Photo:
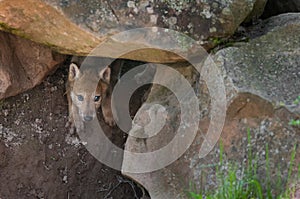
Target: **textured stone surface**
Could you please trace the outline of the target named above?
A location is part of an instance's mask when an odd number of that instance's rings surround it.
[[[31,41],[24,39],[18,37],[4,32],[0,32],[0,53],[1,57],[0,62],[0,99],[11,96],[15,95],[21,92],[31,88],[40,83],[46,75],[48,75],[51,71],[55,70],[57,65],[64,60],[65,56],[59,55],[53,52],[50,48],[42,46]]]
[[[51,47],[61,53],[81,55],[86,55],[101,42],[108,42],[109,46],[115,45],[119,48],[126,48],[131,45],[136,45],[136,43],[126,43],[122,40],[111,41],[106,39],[111,35],[136,28],[150,27],[154,26],[171,29],[184,33],[201,43],[207,50],[217,45],[219,39],[231,36],[237,28],[251,12],[256,0],[238,0],[233,1],[229,0],[201,1],[175,1],[171,0],[165,1],[98,1],[94,0],[90,1],[81,1],[69,0],[65,1],[55,0],[30,0],[25,2],[16,0],[5,0],[0,2],[0,29],[7,31]],[[140,53],[136,53],[125,58],[147,61],[160,62],[174,62],[182,60],[181,58],[172,54],[158,52],[153,57],[153,51]],[[156,40],[158,43],[162,38],[148,38],[145,36],[143,46],[147,48],[152,47],[151,41]],[[100,56],[107,56],[107,53]]]
[[[269,154],[271,179],[276,179],[276,174],[280,165],[281,178],[286,179],[289,166],[288,162],[295,144],[299,143],[300,137],[299,128],[289,126],[289,120],[300,116],[296,109],[291,109],[293,100],[300,94],[300,90],[299,30],[299,24],[300,14],[278,16],[265,22],[266,30],[262,36],[258,36],[247,43],[240,43],[233,47],[222,49],[212,56],[214,61],[222,73],[226,89],[227,101],[227,114],[221,138],[224,148],[224,170],[226,170],[229,160],[237,164],[237,173],[243,172],[242,164],[248,161],[249,141],[251,144],[252,152],[259,162],[258,171],[258,176],[266,176],[266,146]],[[167,167],[147,173],[135,173],[123,172],[145,186],[153,199],[178,198],[187,198],[186,191],[191,189],[190,184],[194,185],[197,190],[214,188],[216,184],[216,166],[219,162],[219,149],[217,145],[205,158],[199,158],[199,152],[203,144],[210,137],[206,133],[210,125],[210,118],[212,114],[209,94],[205,83],[201,81],[197,85],[197,75],[185,75],[194,72],[190,67],[176,68],[184,74],[199,95],[200,121],[197,135],[189,149],[179,158]],[[143,153],[156,151],[166,145],[173,139],[180,122],[180,108],[178,102],[173,94],[162,87],[154,86],[146,103],[150,104],[162,104],[169,114],[166,118],[166,124],[158,134],[152,137],[142,139],[133,137],[129,137],[126,144],[126,150]],[[144,166],[144,162],[133,162],[125,154],[123,165],[124,170],[133,166]],[[161,164],[160,158],[153,155],[151,160],[146,164]],[[167,157],[171,156],[182,146],[178,145],[174,147]],[[289,23],[278,25],[278,21],[285,21],[287,19]],[[249,129],[251,140],[247,140],[247,129]],[[142,119],[146,117],[142,115],[137,114],[136,118]],[[166,72],[160,75],[167,77],[171,75]],[[276,105],[280,103],[285,104],[285,108]],[[276,186],[276,181],[272,180],[271,186]],[[300,162],[300,158],[296,158],[296,166]],[[140,132],[130,132],[138,136]],[[142,131],[134,126],[133,130]],[[296,154],[300,152],[298,147]]]
[[[211,38],[222,38],[230,36],[250,13],[256,1],[254,0],[248,0],[232,1],[228,0],[200,1],[185,1],[177,0],[155,1],[120,1],[122,0],[101,2],[94,0],[77,2],[73,0],[64,1],[64,3],[58,0],[44,0],[55,7],[61,9],[63,13],[75,23],[92,32],[102,37],[125,30],[153,26],[172,29],[189,35],[196,40],[201,41],[209,47],[214,43],[206,43]]]
[[[300,47],[300,13],[296,14],[285,14],[271,18],[262,23],[257,29],[253,28],[253,32],[259,29],[265,34],[262,36],[255,38],[249,43],[242,44],[238,47],[232,47],[218,52],[218,60],[222,60],[224,66],[228,74],[238,89],[245,92],[250,92],[256,94],[273,102],[283,102],[286,104],[291,104],[294,99],[296,99],[300,92]],[[266,28],[261,29],[261,25]]]

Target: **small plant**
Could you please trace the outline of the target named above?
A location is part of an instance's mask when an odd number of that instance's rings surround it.
[[[291,121],[290,119],[289,125],[294,126],[300,126],[300,119],[295,120],[297,119],[292,119]],[[300,104],[300,94],[293,102],[293,103],[295,106],[299,106]]]
[[[213,38],[211,39],[213,44],[215,45],[219,45],[223,43],[221,42],[223,42],[221,38]]]
[[[250,131],[248,128],[247,132],[248,138],[248,159],[247,163],[244,167],[242,174],[239,178],[237,174],[238,169],[236,165],[229,163],[228,170],[223,173],[221,168],[224,164],[223,157],[223,146],[220,142],[220,154],[219,163],[216,167],[216,171],[218,186],[215,191],[211,193],[207,193],[203,192],[201,193],[189,192],[189,198],[192,199],[255,199],[290,199],[294,195],[296,188],[295,186],[288,187],[284,190],[282,190],[282,186],[284,188],[282,179],[280,173],[278,173],[277,186],[278,189],[282,194],[277,197],[272,196],[271,181],[271,177],[270,170],[270,166],[269,151],[268,144],[266,144],[265,154],[266,162],[266,177],[264,181],[258,180],[257,169],[258,164],[257,161],[257,155],[254,160],[251,146],[250,142],[251,138]],[[287,184],[291,183],[292,177],[292,172],[295,165],[296,146],[294,146],[291,156],[290,163],[288,170]],[[298,166],[298,181],[300,178],[300,163]]]
[[[300,126],[300,120],[298,119],[299,120],[292,119],[289,123],[289,125],[294,126]]]
[[[0,109],[2,109],[4,105],[4,99],[0,100]]]
[[[296,145],[295,145],[292,152],[290,160],[290,164],[288,170],[287,184],[291,184],[294,179],[292,179],[292,175],[293,169],[295,165],[296,149]],[[277,198],[280,199],[288,199],[295,195],[296,188],[297,185],[295,184],[291,186],[286,188],[286,190]],[[300,163],[298,166],[298,173],[296,181],[300,179]]]
[[[300,95],[294,100],[293,104],[295,105],[299,105],[300,103]]]

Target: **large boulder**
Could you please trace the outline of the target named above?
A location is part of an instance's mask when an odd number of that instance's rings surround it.
[[[0,56],[1,54],[0,63],[0,99],[15,95],[19,93],[29,89],[35,86],[41,82],[49,73],[57,68],[58,64],[64,61],[65,57],[54,52],[49,48],[36,43],[16,36],[5,32],[0,32]]]
[[[109,36],[126,30],[154,26],[176,30],[189,35],[208,49],[218,44],[218,40],[231,36],[252,10],[256,0],[250,0],[202,1],[189,1],[189,3],[182,1],[123,1],[119,0],[115,1],[83,1],[37,0],[29,0],[25,2],[16,0],[4,0],[0,2],[0,29],[10,32],[48,46],[61,53],[81,55],[87,55],[100,43],[104,41],[112,45],[123,43],[123,40],[106,40]],[[155,53],[155,57],[151,51],[142,56],[137,56],[137,59],[145,61],[164,62],[175,62],[183,59],[171,55],[165,56],[165,54]],[[153,41],[158,39],[144,36],[142,47],[153,47]],[[128,45],[135,45],[139,42],[133,39]],[[119,48],[127,48],[126,43]],[[102,56],[107,56],[110,54],[99,54]],[[132,55],[126,58],[135,58]]]
[[[74,24],[69,21],[63,14],[49,5],[41,1],[37,0],[21,1],[14,0],[10,1],[0,1],[0,29],[9,32],[47,46],[63,54],[82,54],[91,51],[100,41],[94,36],[82,30]]]
[[[151,164],[160,168],[163,161],[170,157],[183,147],[182,142],[174,145],[162,159],[159,153],[163,151],[178,133],[184,141],[187,135],[176,132],[182,119],[188,114],[193,115],[197,111],[183,112],[177,98],[168,90],[157,85],[153,87],[144,106],[147,111],[140,110],[135,117],[130,135],[143,135],[143,138],[129,136],[126,143],[126,149],[137,154],[148,155],[148,162],[135,161],[127,151],[124,156],[123,167],[123,173],[138,181],[149,191],[151,198],[155,199],[174,198],[187,198],[186,191],[191,189],[191,185],[198,190],[212,188],[216,185],[216,172],[215,167],[219,162],[219,149],[216,144],[220,136],[224,146],[224,159],[233,161],[237,164],[238,172],[242,172],[242,164],[249,160],[249,146],[247,142],[251,142],[252,152],[260,163],[266,162],[266,146],[268,149],[270,180],[275,178],[280,164],[281,178],[287,178],[290,156],[294,147],[300,140],[299,128],[289,126],[289,120],[299,117],[299,111],[293,104],[293,100],[297,98],[300,92],[300,58],[299,54],[300,38],[300,14],[286,14],[268,20],[262,23],[265,28],[263,35],[255,38],[247,43],[239,43],[235,46],[222,49],[212,56],[213,60],[223,77],[227,98],[225,102],[227,107],[226,118],[221,136],[207,133],[213,125],[213,112],[215,96],[208,89],[208,84],[214,83],[209,80],[206,82],[200,81],[195,73],[194,67],[175,67],[190,83],[199,97],[200,119],[198,132],[191,145],[184,154],[176,159],[167,166],[157,170],[150,171]],[[161,121],[166,122],[159,133],[147,135],[146,129],[140,128],[147,124],[151,124],[154,120],[159,125]],[[172,79],[172,74],[166,69],[155,76],[162,76],[165,81],[169,80],[171,85],[180,88]],[[263,179],[266,174],[266,165],[258,165],[258,173]],[[185,103],[192,103],[188,92]],[[185,121],[185,129],[191,127],[188,121]],[[276,181],[272,180],[270,186],[276,186]],[[140,168],[139,172],[127,172],[136,170],[133,168]],[[252,139],[248,140],[247,128]],[[204,64],[211,64],[209,58]],[[218,89],[219,85],[214,85],[213,89]],[[298,146],[296,153],[300,153],[300,149]],[[300,163],[298,157],[296,164]]]

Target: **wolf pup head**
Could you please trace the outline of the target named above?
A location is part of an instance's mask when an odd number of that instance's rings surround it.
[[[99,108],[104,97],[106,97],[107,90],[109,87],[110,82],[111,70],[108,66],[103,69],[99,72],[97,72],[94,70],[90,70],[80,71],[78,67],[75,63],[70,64],[68,80],[71,86],[70,93],[71,98],[72,102],[78,109],[80,117],[84,121],[89,121],[93,120],[96,116],[96,112],[95,110]]]

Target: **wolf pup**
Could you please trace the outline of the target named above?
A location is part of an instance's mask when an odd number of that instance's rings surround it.
[[[96,110],[101,106],[104,119],[107,124],[111,126],[115,126],[115,121],[113,117],[111,106],[111,95],[113,87],[111,84],[111,67],[107,66],[100,71],[95,70],[97,69],[90,68],[80,71],[78,65],[74,62],[70,64],[68,77],[67,88],[67,96],[69,108],[69,119],[68,126],[70,126],[72,130],[83,130],[84,126],[84,122],[92,121],[96,116]],[[97,82],[97,84],[94,88],[95,82]]]

